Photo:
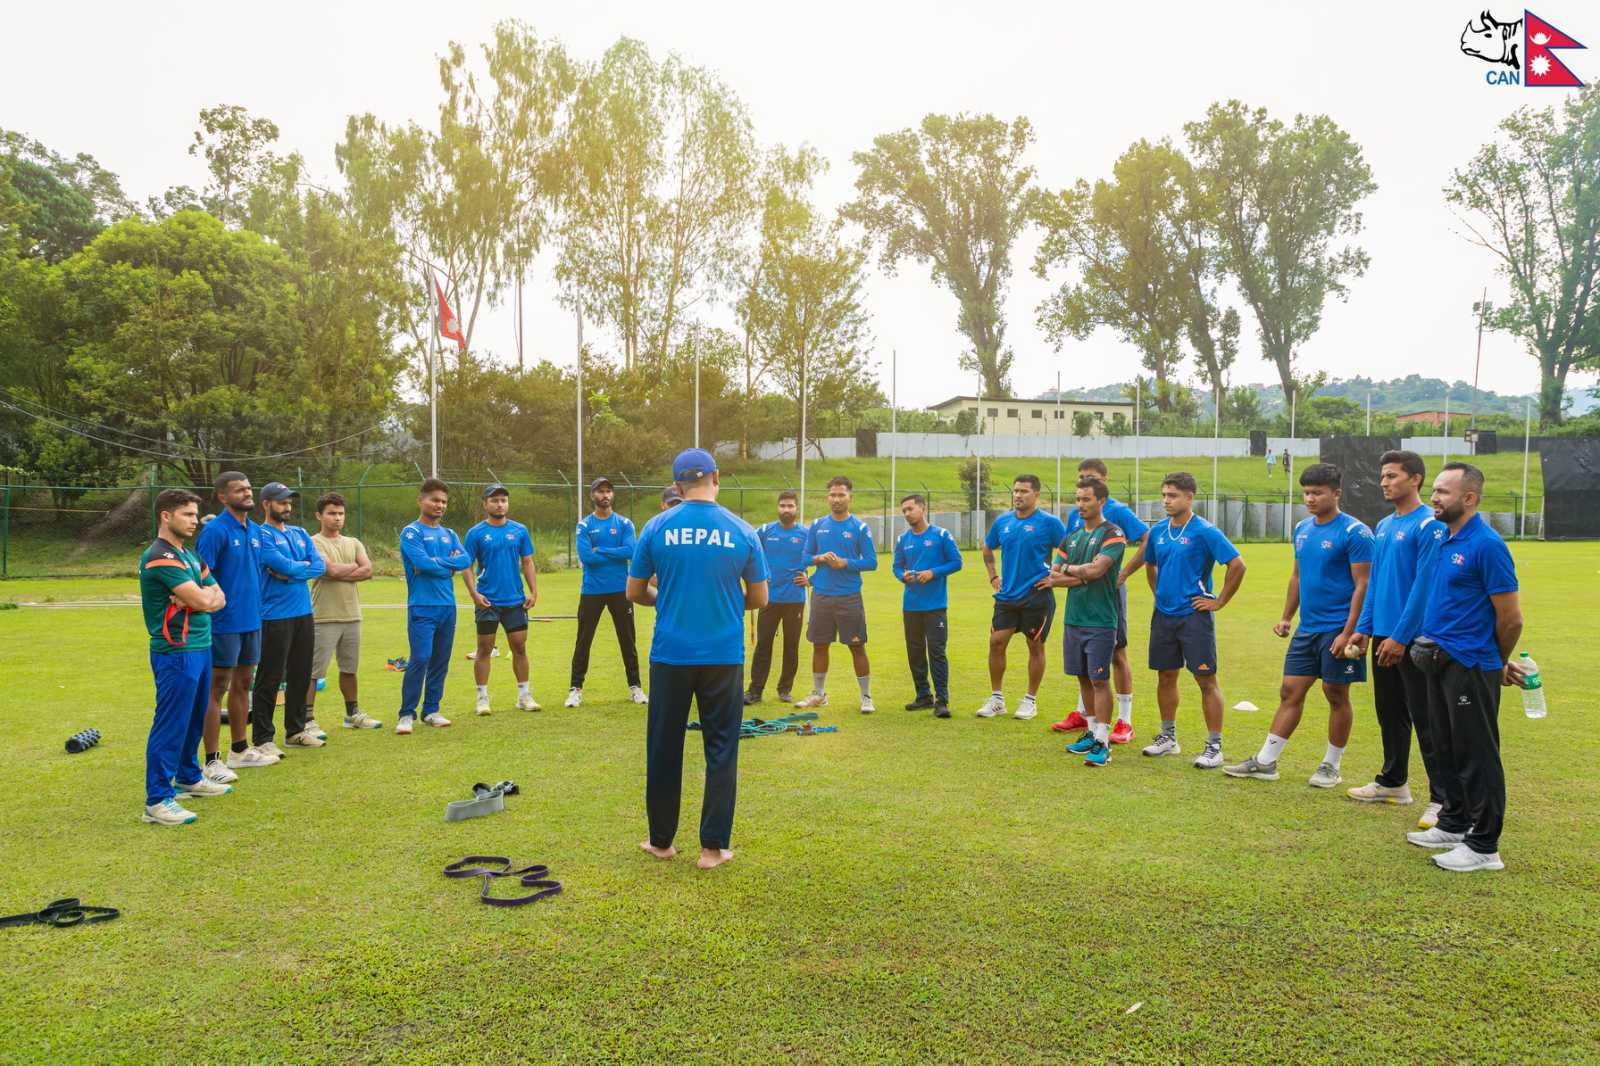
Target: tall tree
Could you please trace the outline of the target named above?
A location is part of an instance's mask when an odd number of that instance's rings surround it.
[[[960,365],[981,372],[986,394],[1011,396],[1009,373],[1014,354],[1005,345],[1004,297],[1011,270],[1011,247],[1031,216],[1027,205],[1035,170],[1022,162],[1034,134],[1028,119],[1020,116],[1009,125],[991,115],[927,115],[917,127],[878,136],[869,151],[855,153],[857,198],[845,210],[845,217],[863,226],[878,246],[881,267],[891,275],[906,256],[929,265],[933,279],[949,288],[959,300],[958,328],[973,346]]]
[[[1521,337],[1540,365],[1540,422],[1548,426],[1561,423],[1566,376],[1576,366],[1600,364],[1600,154],[1600,89],[1591,87],[1570,98],[1560,110],[1522,108],[1500,122],[1501,139],[1484,145],[1464,167],[1455,171],[1444,190],[1446,201],[1461,211],[1471,242],[1493,253],[1497,270],[1510,284],[1510,300],[1503,306],[1482,308],[1489,327]]]
[[[1357,205],[1376,188],[1359,146],[1329,117],[1299,115],[1288,125],[1234,100],[1210,106],[1204,119],[1184,126],[1201,190],[1218,237],[1221,263],[1237,284],[1255,318],[1264,355],[1276,366],[1287,398],[1303,385],[1295,370],[1299,347],[1316,332],[1327,297],[1347,298],[1347,281],[1362,275],[1370,261],[1364,250],[1351,243],[1363,225]]]
[[[227,224],[242,225],[248,188],[260,184],[266,170],[275,164],[276,157],[271,148],[280,135],[279,127],[269,119],[253,116],[241,105],[220,105],[199,111],[200,128],[195,131],[188,151],[191,156],[204,156],[211,176],[211,185],[202,198],[204,208]]]
[[[10,214],[20,254],[57,263],[81,249],[107,225],[134,212],[134,208],[121,189],[119,179],[85,152],[69,159],[24,134],[0,129],[0,166],[9,176],[0,186],[0,219]]]

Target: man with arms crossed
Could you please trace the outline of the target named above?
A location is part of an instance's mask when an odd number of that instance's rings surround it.
[[[310,539],[324,561],[325,571],[312,585],[314,628],[312,682],[307,691],[307,716],[314,721],[317,682],[326,678],[330,662],[337,662],[339,690],[344,703],[343,728],[378,729],[383,724],[360,709],[358,701],[358,673],[360,654],[361,618],[358,583],[372,579],[373,567],[360,540],[343,535],[347,509],[344,496],[332,491],[317,499],[315,507],[320,531]]]
[[[1245,563],[1222,531],[1192,511],[1198,483],[1188,472],[1174,472],[1162,482],[1163,507],[1168,516],[1151,527],[1145,544],[1123,568],[1123,579],[1145,565],[1155,601],[1151,615],[1148,666],[1159,673],[1157,695],[1162,725],[1156,740],[1142,750],[1145,756],[1158,757],[1181,753],[1176,732],[1180,670],[1187,667],[1200,691],[1202,710],[1207,729],[1207,744],[1192,765],[1205,770],[1222,765],[1223,698],[1217,676],[1218,666],[1214,613],[1222,610],[1237,593],[1245,573]],[[1215,564],[1226,567],[1221,592],[1213,595],[1211,577]]]
[[[672,859],[680,808],[685,732],[691,701],[698,709],[706,762],[698,867],[707,870],[730,860],[743,700],[744,612],[766,605],[768,573],[764,554],[752,527],[715,503],[720,483],[714,458],[702,449],[687,449],[674,459],[673,477],[684,497],[684,502],[646,523],[630,565],[626,594],[633,603],[656,607],[657,615],[650,651],[651,680],[646,743],[648,837],[639,846],[659,859]]]
[[[225,606],[225,594],[200,558],[184,546],[199,526],[198,495],[171,488],[160,493],[155,502],[159,523],[157,539],[144,551],[140,563],[140,593],[145,624],[150,637],[150,662],[156,689],[156,706],[146,748],[146,796],[142,822],[173,826],[196,822],[197,816],[180,805],[179,798],[225,795],[232,786],[206,778],[196,757],[206,719],[211,665],[210,615]]]
[[[1050,581],[1052,553],[1066,536],[1065,525],[1054,515],[1037,509],[1041,483],[1036,475],[1026,474],[1017,476],[1012,487],[1013,509],[995,520],[984,539],[983,558],[995,596],[988,653],[988,667],[992,690],[990,698],[975,712],[981,718],[1004,717],[1007,712],[1002,688],[1010,638],[1020,630],[1024,634],[1028,650],[1027,691],[1014,716],[1019,720],[1030,720],[1037,715],[1037,693],[1045,673],[1045,648],[1057,604]],[[1001,573],[996,573],[995,550],[1001,551]]]
[[[251,711],[252,743],[264,753],[283,757],[274,742],[274,718],[280,683],[284,684],[284,719],[286,744],[299,747],[322,747],[326,736],[314,720],[308,718],[306,694],[311,682],[315,633],[309,581],[322,575],[326,566],[305,530],[289,523],[298,492],[279,482],[271,482],[262,488],[264,517],[261,529],[262,656],[252,692]]]
[[[1077,678],[1081,701],[1092,710],[1086,733],[1066,749],[1084,756],[1085,766],[1103,766],[1110,761],[1111,725],[1113,714],[1111,670],[1120,610],[1118,587],[1122,559],[1128,540],[1120,526],[1103,518],[1108,495],[1105,481],[1091,476],[1080,478],[1076,490],[1076,511],[1081,523],[1059,546],[1066,563],[1051,574],[1052,586],[1068,588],[1063,633],[1063,672]]]
[[[867,523],[849,513],[854,489],[849,477],[837,476],[828,481],[829,514],[814,521],[809,527],[805,555],[806,564],[818,566],[809,583],[813,589],[807,635],[813,646],[813,691],[794,706],[801,709],[827,706],[826,679],[829,668],[829,647],[835,640],[849,647],[860,694],[860,712],[867,715],[875,710],[870,691],[870,666],[866,651],[867,631],[862,595],[862,573],[877,569],[876,552]]]
[[[576,524],[575,543],[583,571],[578,609],[577,632],[571,665],[569,694],[563,705],[571,709],[580,706],[595,632],[602,613],[610,613],[624,665],[631,701],[639,705],[648,702],[641,685],[632,605],[625,595],[628,568],[635,546],[635,529],[630,519],[613,511],[614,488],[608,478],[600,477],[592,480],[589,491],[593,512]]]
[[[755,533],[762,546],[770,577],[768,603],[758,613],[756,643],[744,704],[759,704],[769,674],[774,641],[780,624],[784,633],[781,669],[777,687],[777,697],[780,702],[790,703],[793,682],[799,666],[799,646],[806,601],[806,545],[809,529],[798,521],[798,501],[796,492],[784,489],[777,497],[778,519],[756,529]]]
[[[903,585],[903,623],[909,664],[917,697],[905,706],[908,711],[932,707],[935,717],[950,718],[947,649],[948,576],[962,569],[963,561],[954,537],[945,529],[927,522],[925,498],[911,493],[899,502],[908,527],[895,542],[892,572]],[[932,668],[932,687],[929,683],[929,664]]]
[[[1309,464],[1299,475],[1304,503],[1311,513],[1294,530],[1294,560],[1283,615],[1273,630],[1280,638],[1289,635],[1297,608],[1301,619],[1285,658],[1279,706],[1260,753],[1223,770],[1230,777],[1277,780],[1278,757],[1300,721],[1307,694],[1320,677],[1329,708],[1327,753],[1308,783],[1313,787],[1330,788],[1341,782],[1340,764],[1353,722],[1349,685],[1365,682],[1365,662],[1353,640],[1366,592],[1373,553],[1373,534],[1361,521],[1340,511],[1341,473],[1333,464]]]
[[[477,645],[473,668],[477,690],[476,714],[491,714],[488,684],[497,630],[505,628],[518,690],[517,709],[533,711],[541,709],[529,690],[529,668],[526,646],[529,610],[536,602],[537,592],[533,545],[526,526],[509,518],[509,490],[498,482],[487,487],[482,498],[486,518],[470,529],[463,542],[466,553],[476,566],[463,570],[463,579],[476,608]]]
[[[220,472],[214,483],[215,496],[223,508],[213,521],[204,526],[194,548],[215,578],[226,599],[226,605],[209,618],[212,630],[210,691],[203,737],[206,755],[204,772],[209,778],[226,784],[237,780],[236,769],[273,765],[279,760],[250,746],[247,735],[254,671],[260,659],[261,622],[260,527],[248,517],[255,503],[250,480],[239,471]],[[231,745],[224,764],[220,747],[221,702],[224,695],[228,698]]]
[[[453,576],[473,565],[454,531],[440,524],[448,505],[448,486],[436,477],[423,480],[418,495],[419,518],[401,530],[400,546],[407,589],[408,659],[403,679],[396,735],[411,735],[420,700],[423,723],[440,729],[452,724],[439,710],[450,663],[457,612],[453,588]]]

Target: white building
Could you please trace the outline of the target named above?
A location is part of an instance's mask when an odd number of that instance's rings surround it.
[[[1127,432],[1131,433],[1134,408],[1132,401],[1064,400],[1060,401],[967,396],[958,396],[926,408],[943,419],[953,422],[964,411],[976,413],[980,434],[1004,436],[1074,436],[1075,414],[1088,413],[1093,419],[1089,435],[1104,435],[1106,426],[1119,413],[1126,422]]]

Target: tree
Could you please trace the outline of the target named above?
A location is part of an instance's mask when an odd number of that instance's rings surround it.
[[[1222,418],[1225,423],[1242,428],[1253,428],[1263,419],[1259,398],[1253,388],[1242,386],[1230,390],[1227,394],[1222,413]]]
[[[1092,435],[1095,424],[1095,418],[1093,412],[1080,411],[1072,413],[1073,436],[1084,437]]]
[[[1500,122],[1503,139],[1485,144],[1464,167],[1455,171],[1444,190],[1446,201],[1462,212],[1470,242],[1493,253],[1498,273],[1510,283],[1509,303],[1479,308],[1489,327],[1521,337],[1540,365],[1540,424],[1551,426],[1561,423],[1566,376],[1573,367],[1600,363],[1600,314],[1595,313],[1600,290],[1600,90],[1592,86],[1569,99],[1561,110],[1522,108]]]
[[[7,180],[0,183],[0,224],[10,214],[20,254],[56,263],[77,252],[109,223],[133,213],[134,209],[122,191],[118,179],[87,153],[67,159],[33,138],[12,131],[0,130],[0,168],[6,172]]]
[[[220,105],[199,111],[200,129],[196,130],[188,150],[191,156],[204,156],[213,182],[202,200],[205,209],[224,222],[239,225],[243,220],[248,189],[260,183],[277,158],[269,147],[279,138],[279,127],[271,120],[252,116],[241,105]]]
[[[1011,247],[1030,219],[1029,200],[1035,170],[1021,161],[1034,137],[1029,120],[1020,116],[1009,125],[991,115],[929,115],[917,127],[877,136],[871,149],[851,156],[860,170],[855,184],[858,196],[844,211],[846,218],[861,225],[879,248],[879,264],[891,275],[905,257],[929,265],[933,280],[950,288],[959,302],[957,327],[972,345],[960,366],[980,371],[988,396],[1010,396],[1013,354],[1005,345],[1004,297],[1011,270]]]
[[[1327,297],[1347,297],[1347,280],[1362,276],[1370,260],[1364,251],[1350,242],[1361,231],[1362,217],[1355,207],[1376,188],[1359,146],[1328,117],[1297,115],[1289,126],[1235,100],[1210,106],[1204,120],[1185,125],[1199,191],[1216,232],[1220,262],[1237,283],[1256,320],[1263,354],[1276,365],[1287,400],[1304,384],[1295,373],[1298,348],[1316,332]]]

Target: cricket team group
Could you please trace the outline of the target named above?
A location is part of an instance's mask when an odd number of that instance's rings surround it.
[[[1446,871],[1503,870],[1498,844],[1506,802],[1497,723],[1501,690],[1523,681],[1514,653],[1523,627],[1513,557],[1478,511],[1484,475],[1470,463],[1446,463],[1421,499],[1428,473],[1418,454],[1391,450],[1380,458],[1380,487],[1394,510],[1373,529],[1341,510],[1341,470],[1313,463],[1298,475],[1308,516],[1293,529],[1294,564],[1274,634],[1289,639],[1276,712],[1259,752],[1228,766],[1221,751],[1224,708],[1214,616],[1238,596],[1246,563],[1221,529],[1194,512],[1195,477],[1178,471],[1162,481],[1163,518],[1150,526],[1109,493],[1106,464],[1084,459],[1066,521],[1040,507],[1040,478],[1024,473],[1012,481],[1012,507],[989,526],[981,554],[994,600],[988,647],[989,692],[976,717],[1035,719],[1053,628],[1060,628],[1063,671],[1076,681],[1078,707],[1049,728],[1079,735],[1065,749],[1097,768],[1135,738],[1126,582],[1143,569],[1152,594],[1147,665],[1155,673],[1160,729],[1142,755],[1179,756],[1180,677],[1186,670],[1196,684],[1207,736],[1192,766],[1238,778],[1273,782],[1311,690],[1319,684],[1328,707],[1327,749],[1308,785],[1334,788],[1353,724],[1351,686],[1371,680],[1384,757],[1378,774],[1347,794],[1361,803],[1412,804],[1408,774],[1413,733],[1426,775],[1429,803],[1409,839]],[[779,493],[776,519],[755,529],[716,502],[721,480],[711,453],[693,448],[678,454],[658,512],[640,529],[615,509],[610,480],[596,478],[574,537],[583,572],[566,708],[581,706],[593,639],[602,614],[611,614],[632,702],[647,705],[646,852],[674,857],[689,709],[697,708],[707,764],[698,865],[707,869],[730,859],[740,727],[746,707],[763,702],[779,631],[783,644],[775,698],[802,710],[828,707],[831,646],[848,648],[862,714],[874,712],[862,576],[880,565],[868,523],[851,513],[853,484],[843,475],[827,483],[828,513],[806,524],[795,492]],[[328,741],[314,711],[318,689],[336,664],[344,729],[382,728],[359,704],[360,584],[374,573],[363,543],[344,534],[345,500],[334,492],[315,500],[316,535],[292,521],[297,492],[276,481],[260,489],[261,522],[252,519],[257,494],[243,473],[223,472],[214,483],[218,513],[202,521],[197,494],[171,489],[158,496],[159,535],[142,555],[140,585],[157,700],[147,748],[146,823],[181,826],[197,819],[180,800],[227,795],[241,770],[280,763],[275,717],[281,699],[285,748],[314,749]],[[520,710],[540,710],[528,686],[527,630],[538,593],[532,541],[500,483],[482,492],[483,519],[462,537],[442,524],[450,493],[442,480],[421,483],[417,519],[400,531],[409,642],[395,733],[452,725],[440,711],[458,617],[453,578],[459,573],[474,607],[476,714],[490,715],[489,680],[499,632],[505,631]],[[892,575],[903,587],[902,626],[916,697],[905,708],[949,719],[948,582],[964,565],[954,535],[929,521],[927,500],[913,493],[899,501],[904,526],[892,549]],[[1019,634],[1026,652],[1026,692],[1010,713],[1003,687],[1010,649]],[[655,609],[647,696],[635,648],[634,607]],[[802,626],[812,647],[810,691],[795,691]],[[755,651],[745,678],[745,616],[757,610]]]

